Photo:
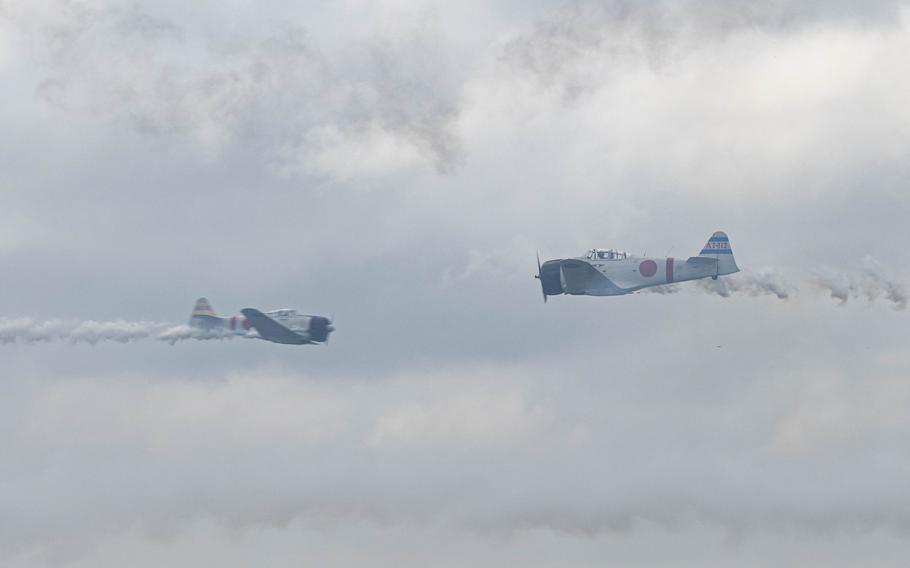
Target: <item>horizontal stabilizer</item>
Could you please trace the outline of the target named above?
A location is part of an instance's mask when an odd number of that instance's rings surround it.
[[[714,258],[699,256],[694,256],[687,259],[686,263],[696,265],[705,265],[703,266],[713,265],[717,263],[719,259]]]

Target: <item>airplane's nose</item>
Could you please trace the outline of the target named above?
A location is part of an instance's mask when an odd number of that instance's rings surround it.
[[[310,322],[310,336],[313,341],[324,342],[327,340],[328,336],[334,329],[329,319],[321,316],[313,316]]]
[[[544,291],[547,296],[564,294],[564,289],[561,280],[561,272],[560,270],[561,260],[551,260],[544,263],[541,268],[540,277]]]

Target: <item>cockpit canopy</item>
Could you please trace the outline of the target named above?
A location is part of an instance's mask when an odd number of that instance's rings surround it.
[[[298,315],[295,309],[279,309],[277,310],[273,310],[265,313],[269,316],[274,317],[293,317]]]
[[[592,249],[587,253],[586,258],[590,260],[620,260],[628,258],[630,256],[626,252],[613,249]]]

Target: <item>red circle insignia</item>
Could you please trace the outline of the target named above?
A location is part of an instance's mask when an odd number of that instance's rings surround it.
[[[645,260],[640,263],[639,267],[639,271],[641,275],[647,277],[651,277],[655,275],[657,271],[657,265],[655,261],[651,260]]]

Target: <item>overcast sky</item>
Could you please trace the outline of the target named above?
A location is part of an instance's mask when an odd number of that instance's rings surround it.
[[[254,341],[0,344],[0,563],[4,566],[507,566],[905,566],[910,552],[910,356],[906,302],[910,201],[910,6],[902,2],[559,1],[445,2],[413,0],[319,2],[0,0],[0,318],[185,322],[197,296],[207,296],[218,313],[286,307],[334,317],[337,329],[327,346],[293,347]],[[574,257],[595,246],[684,258],[696,253],[714,230],[726,230],[741,269],[732,294],[690,284],[670,294],[540,299],[535,259]],[[786,288],[786,299],[765,291],[763,282]]]

